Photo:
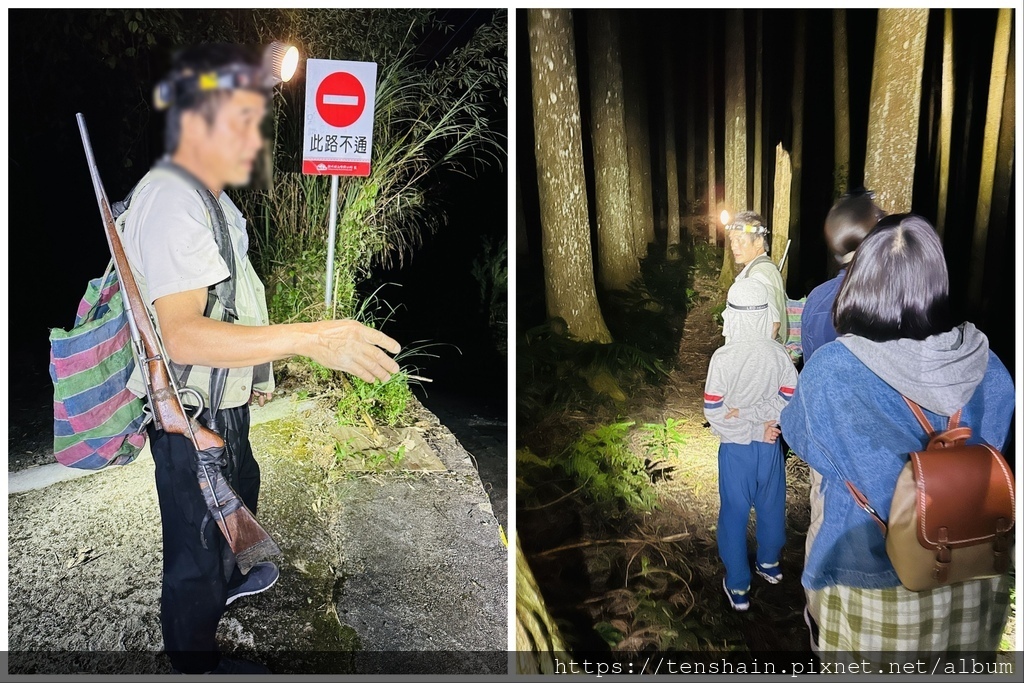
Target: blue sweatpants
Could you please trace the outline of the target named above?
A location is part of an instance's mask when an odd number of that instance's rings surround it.
[[[721,443],[719,451],[719,491],[721,503],[718,521],[717,538],[719,553],[726,570],[726,585],[731,590],[744,591],[750,589],[751,573],[747,550],[747,529],[750,508],[754,508],[756,517],[757,563],[772,564],[778,562],[785,539],[785,474],[781,440],[773,444],[755,441],[748,444]]]

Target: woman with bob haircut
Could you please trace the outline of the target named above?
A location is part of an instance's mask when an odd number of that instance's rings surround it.
[[[962,408],[962,423],[972,428],[972,443],[985,442],[1001,450],[1006,448],[1014,405],[1014,387],[1007,369],[989,349],[988,338],[969,321],[954,326],[950,315],[948,274],[940,240],[930,223],[918,215],[906,214],[884,217],[860,245],[834,303],[833,316],[839,338],[816,351],[803,370],[793,398],[781,413],[782,434],[794,451],[823,476],[824,513],[821,526],[805,560],[802,582],[807,596],[813,647],[823,653],[996,651],[1008,613],[1010,579],[1005,575],[913,593],[902,586],[886,553],[884,538],[870,516],[856,505],[843,480],[852,480],[879,511],[889,511],[898,476],[910,452],[924,449],[928,441],[902,395],[919,404],[936,430],[945,429],[949,416]]]

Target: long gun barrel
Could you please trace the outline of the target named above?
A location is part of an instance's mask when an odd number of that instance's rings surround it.
[[[151,411],[157,427],[169,433],[188,436],[198,453],[198,482],[211,514],[234,553],[240,571],[244,574],[259,560],[280,552],[278,546],[241,501],[224,476],[218,463],[226,446],[220,435],[187,416],[175,384],[162,353],[157,334],[125,255],[109,201],[98,173],[84,117],[79,112],[76,116],[106,236],[122,291],[134,347],[145,381]]]
[[[787,244],[782,257],[777,267],[780,272],[783,270],[785,263],[790,247],[792,239],[787,240]]]

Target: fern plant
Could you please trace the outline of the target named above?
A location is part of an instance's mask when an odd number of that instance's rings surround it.
[[[683,421],[667,418],[665,423],[652,423],[644,424],[642,428],[643,433],[642,441],[648,456],[653,459],[666,459],[678,455],[678,447],[687,444],[687,436],[681,433],[679,429]]]
[[[585,434],[568,448],[556,461],[557,465],[575,480],[577,484],[595,503],[640,512],[652,510],[656,506],[657,498],[643,463],[629,449],[626,441],[633,422],[620,422],[597,427]]]

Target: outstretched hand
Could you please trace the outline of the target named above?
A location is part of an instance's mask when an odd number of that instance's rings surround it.
[[[327,367],[346,372],[371,383],[378,379],[386,381],[401,368],[386,352],[397,355],[401,348],[397,341],[382,333],[353,320],[332,320],[313,323],[314,338],[307,354],[311,359]]]
[[[257,403],[261,408],[268,402],[273,400],[273,394],[268,392],[264,392],[253,390],[250,397],[249,404],[252,405]]]

